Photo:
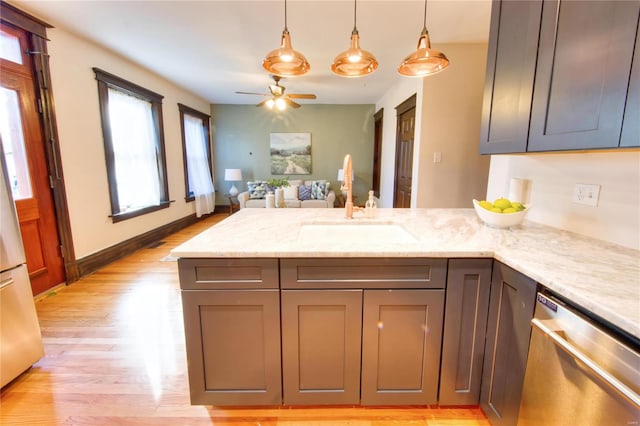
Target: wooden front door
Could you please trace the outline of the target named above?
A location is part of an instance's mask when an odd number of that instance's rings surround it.
[[[415,118],[416,94],[414,95],[396,107],[397,115],[396,159],[395,164],[394,208],[408,208],[411,206],[412,172],[414,141]]]
[[[65,280],[64,264],[60,249],[60,242],[46,159],[37,98],[32,73],[31,58],[28,54],[28,40],[26,32],[3,23],[0,29],[9,47],[3,50],[0,65],[0,130],[10,182],[16,206],[33,294],[37,295]]]

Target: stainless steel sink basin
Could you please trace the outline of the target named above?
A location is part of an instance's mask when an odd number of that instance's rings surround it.
[[[323,239],[331,239],[345,242],[354,241],[369,243],[411,243],[416,242],[416,238],[410,233],[404,229],[401,225],[390,223],[362,222],[338,222],[332,223],[303,224],[300,229],[299,240],[315,241]]]

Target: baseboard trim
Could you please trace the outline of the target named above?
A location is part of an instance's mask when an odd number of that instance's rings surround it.
[[[182,218],[149,231],[87,256],[76,260],[79,277],[83,277],[92,273],[104,266],[162,239],[163,238],[197,222],[201,219],[194,214]]]

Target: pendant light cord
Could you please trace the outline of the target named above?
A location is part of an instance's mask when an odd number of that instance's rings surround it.
[[[427,0],[425,0],[424,9],[424,16],[423,25],[423,29],[426,30],[426,23],[427,5]]]
[[[357,32],[356,20],[357,12],[357,0],[354,0],[354,29],[353,31]]]
[[[288,31],[287,24],[287,2],[288,1],[284,0],[284,5],[285,17],[285,21],[284,30],[287,31]],[[425,6],[426,8],[426,5]]]

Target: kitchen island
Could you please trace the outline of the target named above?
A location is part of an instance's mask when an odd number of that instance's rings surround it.
[[[233,215],[173,250],[172,255],[181,258],[275,258],[369,257],[493,258],[511,267],[640,340],[640,252],[614,244],[526,221],[522,225],[509,229],[495,229],[486,226],[478,219],[473,209],[378,209],[376,219],[365,219],[361,213],[356,213],[356,219],[347,222],[342,209],[315,210],[275,209],[255,211],[244,210]],[[384,235],[373,227],[366,237],[350,238],[351,229],[341,232],[341,224],[368,225],[397,225],[413,237],[394,241],[385,241]],[[315,238],[299,238],[307,225],[328,225],[321,230],[336,229]]]
[[[580,308],[616,332],[637,342],[640,335],[640,257],[638,251],[529,222],[510,229],[493,229],[481,223],[473,209],[378,209],[373,219],[358,213],[349,221],[341,209],[283,209],[247,210],[226,219],[171,251],[179,260],[192,403],[220,405],[325,405],[346,404],[377,405],[478,405],[516,414],[522,385],[514,377],[523,378],[536,290],[550,291]],[[508,399],[491,400],[502,391]]]

